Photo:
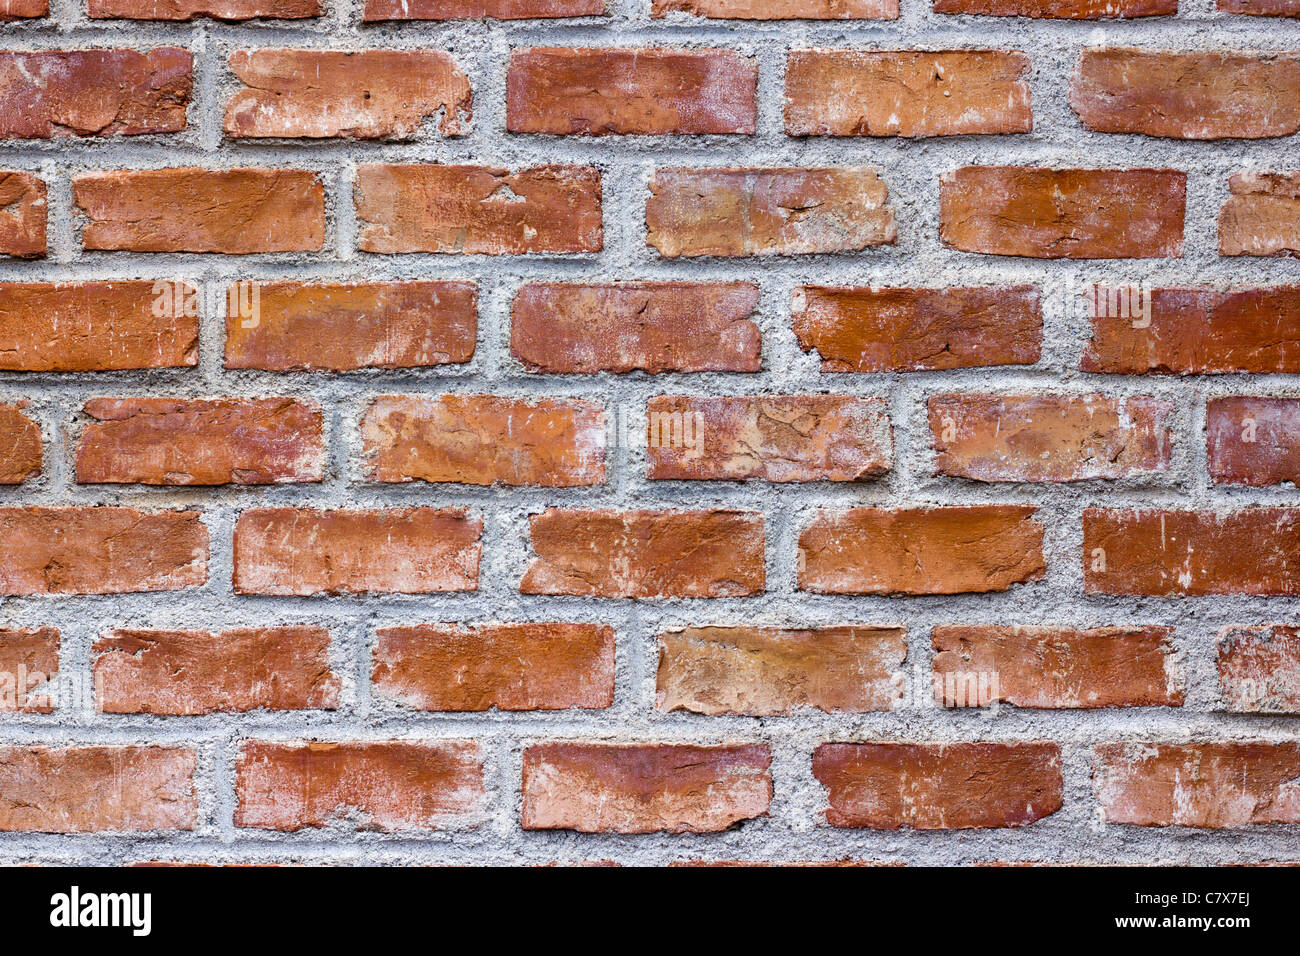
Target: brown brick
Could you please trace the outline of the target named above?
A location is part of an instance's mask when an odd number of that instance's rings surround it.
[[[524,830],[567,829],[585,832],[647,833],[652,832],[698,833],[722,831],[766,814],[773,794],[768,745],[695,746],[660,744],[620,745],[553,743],[527,747],[523,757],[523,799],[522,822]]]
[[[935,13],[1062,19],[1099,19],[1175,15],[1178,11],[1178,0],[932,0]]]
[[[0,255],[22,258],[40,258],[46,256],[47,187],[43,180],[30,173],[0,170]]]
[[[728,397],[688,396],[658,396],[647,401],[647,462],[649,479],[680,480],[702,479],[729,480],[760,479],[776,482],[853,481],[876,477],[889,471],[892,463],[892,437],[886,400],[843,395],[780,396],[764,395]]]
[[[381,510],[315,510],[286,508],[249,509],[241,513],[235,525],[233,583],[236,594],[299,595],[389,593],[433,593],[477,588],[482,520],[461,509],[416,508]]]
[[[1287,596],[1300,595],[1300,510],[1284,508],[1250,508],[1227,512],[1109,510],[1090,508],[1083,513],[1083,559],[1085,591],[1090,594],[1112,594],[1160,596],[1232,594]]]
[[[371,682],[377,695],[394,699],[414,709],[430,711],[485,711],[495,707],[506,711],[561,710],[569,708],[603,709],[613,704],[615,684],[615,630],[607,625],[573,623],[472,624],[379,628]]]
[[[1156,743],[1110,743],[1094,747],[1093,781],[1105,822],[1148,826],[1183,826],[1218,829],[1256,824],[1300,822],[1300,797],[1293,782],[1300,774],[1300,744],[1256,741],[1232,741],[1180,745]]]
[[[329,631],[319,626],[233,628],[218,633],[196,630],[120,629],[107,632],[93,646],[93,666],[99,711],[106,713],[185,715],[247,711],[263,708],[270,710],[332,709],[338,706],[340,681],[330,669]]]
[[[800,536],[798,585],[801,590],[834,594],[950,594],[1007,590],[1013,584],[1041,579],[1046,567],[1042,550],[1043,526],[1032,518],[1037,508],[1011,505],[903,509],[857,508],[836,512],[822,510]]]
[[[0,22],[43,17],[47,15],[49,9],[48,0],[0,0]]]
[[[1260,16],[1300,17],[1300,0],[1217,0],[1217,10],[1227,13]]]
[[[899,14],[899,0],[651,0],[651,17],[661,18],[673,12],[683,12],[705,18],[751,20],[784,20],[797,19],[820,20],[863,19],[897,19]]]
[[[408,165],[360,165],[357,172],[356,213],[361,223],[357,246],[364,251],[375,253],[431,252],[500,255],[597,252],[602,248],[601,175],[592,167],[556,165],[542,166],[511,173],[505,168],[482,166]]]
[[[12,507],[0,508],[0,539],[6,542],[6,559],[0,563],[0,595],[75,594],[106,594],[175,590],[204,584],[207,578],[208,533],[197,511],[144,511],[123,507]]]
[[[193,830],[197,822],[197,809],[194,784],[195,756],[191,750],[174,747],[136,746],[94,746],[60,749],[36,746],[0,746],[0,832],[78,833]]]
[[[1172,432],[1167,423],[1175,411],[1173,403],[1148,397],[1113,398],[1100,394],[1050,395],[939,394],[928,398],[929,422],[936,455],[936,473],[988,482],[1032,482],[1130,478],[1169,470]]]
[[[981,706],[1001,702],[1022,708],[1057,709],[1184,705],[1185,691],[1175,663],[1171,627],[1100,627],[1088,629],[1015,626],[973,627],[941,626],[932,629],[934,702],[945,707]]]
[[[238,50],[229,56],[230,67],[245,87],[231,97],[225,111],[225,133],[234,138],[276,137],[299,138],[407,139],[413,136],[427,121],[439,116],[438,131],[445,136],[461,135],[472,113],[470,83],[449,54],[435,50],[368,50],[355,52],[282,49]]]
[[[18,485],[42,472],[42,444],[40,427],[24,411],[27,401],[21,401],[14,405],[0,405],[0,485]]]
[[[428,481],[483,485],[566,487],[600,484],[605,481],[605,415],[600,403],[574,399],[518,399],[493,395],[443,395],[439,396],[380,396],[370,405],[361,424],[366,473],[371,480],[383,482]]]
[[[660,634],[656,706],[661,711],[680,710],[712,715],[733,714],[760,716],[787,714],[802,708],[854,713],[889,710],[902,699],[901,668],[907,654],[905,629],[898,627],[847,626],[800,629],[743,626],[714,627],[667,630]]]
[[[1300,714],[1300,629],[1280,625],[1249,627],[1226,627],[1220,631],[1217,646],[1217,666],[1220,693],[1224,709],[1234,713],[1273,714]]]
[[[940,237],[945,245],[964,252],[1051,259],[1163,258],[1181,256],[1185,208],[1186,174],[1168,169],[1056,169],[1008,166],[969,166],[944,174],[940,179],[941,224]]]
[[[320,16],[323,11],[319,0],[88,0],[88,15],[92,18],[119,18],[145,20],[185,21],[203,17],[229,21],[239,21],[257,18],[282,19],[300,19]]]
[[[1223,206],[1218,219],[1219,251],[1221,256],[1300,256],[1300,172],[1249,172],[1234,174],[1229,179],[1230,197]]]
[[[865,166],[806,169],[659,169],[653,175],[646,205],[647,243],[668,259],[683,256],[752,256],[847,252],[895,242],[897,233],[893,210],[887,205],[889,191],[874,169]]]
[[[1289,482],[1300,485],[1300,399],[1239,396],[1210,399],[1207,403],[1207,463],[1210,475],[1216,483],[1262,486]]]
[[[503,20],[559,18],[586,16],[602,16],[606,14],[606,0],[365,0],[363,18],[365,22],[392,20],[494,19]]]
[[[751,317],[758,306],[759,288],[751,283],[631,282],[605,285],[532,283],[522,286],[513,301],[510,352],[531,372],[560,373],[627,372],[637,370],[649,372],[760,371],[761,332]]]
[[[508,132],[592,135],[623,134],[753,134],[757,116],[757,63],[728,50],[674,50],[654,47],[628,49],[600,48],[530,48],[512,53],[507,78],[506,124]]]
[[[1023,78],[1031,64],[1023,53],[997,50],[927,51],[796,50],[788,55],[786,74],[785,129],[792,136],[827,136],[917,137],[1030,132],[1033,126],[1029,87]]]
[[[0,628],[0,713],[51,713],[58,702],[49,695],[52,688],[46,686],[57,674],[59,668],[60,632],[57,628],[43,627],[34,629]]]
[[[484,796],[482,756],[478,743],[467,740],[409,741],[364,741],[287,743],[254,740],[243,743],[236,764],[234,826],[289,831],[343,824],[358,830],[400,831],[438,829],[474,822],[482,811]]]
[[[88,250],[121,250],[137,252],[208,252],[238,254],[322,250],[325,221],[324,188],[315,172],[287,169],[224,169],[176,168],[86,173],[72,178],[73,199],[90,221],[82,231],[82,245]]]
[[[825,817],[831,826],[891,830],[904,828],[926,830],[1016,827],[1028,825],[1061,809],[1063,788],[1059,746],[1053,742],[1025,741],[1012,743],[907,744],[903,743],[829,743],[818,746],[813,755],[813,773],[826,790],[829,804]]]
[[[76,448],[76,479],[78,483],[137,483],[153,485],[253,485],[322,481],[324,469],[323,416],[319,403],[288,398],[191,400],[158,398],[101,398],[87,401],[83,412],[96,421],[83,427]]]
[[[578,510],[553,508],[530,517],[531,544],[537,556],[530,564],[519,587],[524,594],[558,594],[637,598],[698,597],[733,597],[760,594],[765,586],[765,538],[762,514],[729,510],[689,511],[650,511]]]

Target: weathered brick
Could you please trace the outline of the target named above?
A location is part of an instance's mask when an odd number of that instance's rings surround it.
[[[602,248],[601,175],[592,167],[556,165],[542,166],[511,173],[505,168],[482,166],[413,165],[367,165],[358,166],[355,193],[357,215],[361,223],[357,247],[371,253],[431,252],[500,255],[597,252]]]
[[[435,50],[368,50],[355,52],[282,49],[237,50],[228,57],[231,68],[244,87],[231,97],[225,111],[225,132],[236,138],[281,137],[298,138],[409,139],[429,120],[439,116],[438,129],[443,136],[461,135],[472,114],[471,91],[468,80],[449,54]]]
[[[1224,203],[1218,219],[1219,251],[1222,256],[1300,256],[1300,172],[1246,172],[1232,175],[1229,180],[1230,198]]]
[[[1033,125],[1029,86],[1023,78],[1031,64],[1023,53],[997,50],[925,51],[795,50],[788,55],[786,71],[785,130],[792,136],[883,136],[916,137],[1031,132]]]
[[[560,373],[627,372],[637,370],[649,372],[760,371],[761,332],[751,317],[758,306],[759,288],[751,283],[631,282],[603,285],[533,283],[522,286],[513,301],[511,322],[510,353],[531,372]]]
[[[73,594],[105,594],[175,590],[203,584],[207,578],[208,533],[197,511],[144,511],[123,507],[0,507],[0,539],[6,542],[6,559],[0,563],[0,595]]]
[[[1183,826],[1203,828],[1226,828],[1255,824],[1300,822],[1300,793],[1293,782],[1300,774],[1300,744],[1256,741],[1232,741],[1180,745],[1159,743],[1110,743],[1094,747],[1093,781],[1105,822],[1149,826]]]
[[[506,711],[559,710],[570,708],[604,709],[613,704],[615,676],[615,638],[612,626],[577,623],[525,623],[473,625],[431,625],[379,628],[373,658],[372,685],[376,694],[422,711],[485,711],[495,707]]]
[[[532,746],[524,750],[522,781],[523,797],[522,824],[525,830],[568,829],[583,832],[647,833],[652,832],[698,833],[722,831],[767,813],[772,795],[770,747],[762,744],[710,746],[655,744],[623,745],[551,743]]]
[[[647,243],[667,259],[685,256],[753,256],[848,252],[896,242],[897,229],[886,186],[871,167],[837,167],[807,169],[785,168],[759,169],[657,169],[650,182],[650,194],[646,203]]]
[[[1280,625],[1247,627],[1226,627],[1220,631],[1217,646],[1217,666],[1220,695],[1224,709],[1236,713],[1277,714],[1300,714],[1300,629]]]
[[[44,17],[48,14],[49,6],[48,0],[0,0],[0,22]]]
[[[37,176],[23,172],[0,170],[0,255],[22,258],[38,258],[46,256],[47,204],[47,188],[45,182]]]
[[[934,702],[945,707],[982,706],[1002,702],[1018,707],[1047,709],[1158,706],[1183,706],[1186,692],[1175,662],[1171,627],[1100,627],[1087,629],[1015,626],[940,626],[932,629]]]
[[[0,713],[52,713],[56,702],[51,696],[47,683],[56,676],[59,669],[60,643],[60,630],[52,627],[25,629],[0,627]]]
[[[365,0],[363,18],[365,22],[400,20],[494,19],[503,20],[560,18],[586,16],[602,16],[606,14],[606,0]]]
[[[1236,14],[1262,16],[1300,17],[1300,0],[1217,0],[1217,9],[1222,12]]]
[[[522,49],[511,54],[506,84],[506,122],[508,132],[592,135],[623,134],[753,134],[757,117],[757,63],[728,50],[678,50],[655,48],[552,48]]]
[[[1271,595],[1300,595],[1300,510],[1285,508],[1249,508],[1222,513],[1205,511],[1113,510],[1090,508],[1083,513],[1083,564],[1086,593],[1164,596],[1230,594]]]
[[[605,479],[605,415],[600,403],[574,399],[521,399],[492,395],[443,395],[439,396],[380,396],[369,406],[361,423],[366,474],[372,480],[383,482],[430,481],[469,484],[562,487],[602,484]]]
[[[1212,479],[1217,483],[1263,486],[1288,482],[1300,485],[1300,399],[1239,396],[1210,399],[1207,403],[1207,465]]]
[[[208,252],[238,254],[321,250],[324,243],[325,212],[323,183],[315,172],[287,169],[226,169],[172,168],[88,173],[75,176],[72,183],[74,201],[90,220],[82,231],[82,245],[88,250],[120,250],[138,252]]]
[[[938,830],[1025,826],[1054,813],[1062,807],[1063,784],[1060,767],[1060,747],[1054,742],[1028,741],[1009,743],[908,744],[904,743],[829,743],[818,746],[813,755],[813,774],[827,791],[829,806],[825,816],[830,826],[854,828]]]
[[[40,427],[24,412],[27,402],[22,401],[12,405],[0,405],[0,485],[16,485],[40,474],[42,467],[42,444]]]
[[[822,372],[872,372],[933,370],[1036,363],[1041,355],[1042,315],[1037,288],[1029,286],[946,288],[895,288],[799,286],[792,297],[793,330],[802,349],[819,353]]]
[[[560,594],[636,598],[699,597],[733,597],[760,594],[765,586],[765,538],[762,514],[727,510],[691,511],[648,511],[578,510],[553,508],[529,517],[531,542],[537,557],[530,564],[519,587],[524,594]]]
[[[286,507],[251,509],[241,513],[234,528],[233,587],[237,594],[299,595],[389,593],[433,593],[477,588],[482,520],[461,509],[414,508],[381,510],[312,510]]]
[[[800,535],[798,585],[801,590],[835,594],[950,594],[1007,590],[1011,585],[1041,579],[1046,567],[1042,550],[1043,526],[1032,518],[1037,508],[1011,505],[903,509],[857,508],[837,512],[821,511]]]
[[[198,316],[159,307],[161,290],[171,297],[176,287],[173,283],[153,283],[146,281],[113,281],[58,283],[0,283],[0,370],[70,372],[194,366],[198,358]],[[186,283],[179,283],[184,298],[195,294],[195,287]]]
[[[797,19],[820,20],[861,19],[897,19],[899,15],[899,0],[651,0],[651,17],[662,18],[673,12],[682,12],[706,18],[752,20],[782,20]]]
[[[58,748],[34,746],[0,746],[0,832],[76,833],[194,830],[198,816],[194,785],[195,755],[191,750],[175,747],[147,746],[97,746]]]
[[[92,18],[115,18],[149,20],[187,21],[202,17],[228,21],[240,21],[258,18],[279,19],[297,19],[318,17],[323,12],[320,0],[88,0],[88,15]]]
[[[477,742],[466,740],[409,741],[363,741],[288,743],[254,740],[243,742],[236,763],[234,825],[288,832],[343,824],[358,830],[400,831],[438,829],[476,822],[484,803],[482,754]]]
[[[1009,166],[968,166],[940,176],[941,240],[948,246],[964,252],[1051,259],[1163,258],[1181,256],[1185,211],[1186,173],[1164,169],[1057,169]]]
[[[935,13],[1062,19],[1101,19],[1175,15],[1178,11],[1178,0],[932,0]]]
[[[154,485],[251,485],[322,481],[324,471],[323,416],[319,403],[288,398],[191,400],[159,398],[101,398],[87,401],[83,412],[96,421],[83,427],[76,445],[76,479],[78,483],[136,483]]]
[[[1101,394],[1051,395],[940,394],[929,397],[928,408],[937,473],[987,482],[1032,482],[1130,478],[1169,470],[1172,438],[1168,423],[1175,410],[1172,402],[1145,397],[1113,398]]]
[[[900,627],[841,626],[804,629],[741,626],[713,627],[668,630],[660,634],[656,706],[661,711],[681,710],[705,714],[780,715],[803,708],[855,713],[889,710],[902,699],[901,668],[906,656],[906,630]]]
[[[707,479],[724,480],[761,479],[774,482],[859,481],[889,472],[892,462],[892,437],[886,401],[846,395],[762,396],[727,397],[689,396],[658,396],[647,401],[647,466],[649,479],[678,480]]]
[[[263,708],[270,710],[334,709],[338,705],[340,681],[330,669],[329,632],[320,626],[237,627],[217,633],[199,630],[117,629],[104,634],[93,646],[93,667],[99,711],[106,713],[189,715],[225,712],[240,712]]]
[[[348,371],[365,368],[415,368],[468,362],[474,355],[477,330],[477,288],[473,283],[448,281],[414,281],[406,282],[332,283],[262,282],[246,290],[232,286],[227,296],[225,367],[281,371]],[[256,315],[247,316],[231,306],[252,305],[256,296]]]

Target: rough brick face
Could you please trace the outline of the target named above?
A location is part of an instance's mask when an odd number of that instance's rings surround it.
[[[660,831],[697,833],[716,832],[766,814],[772,795],[769,748],[763,745],[699,746],[669,745],[606,745],[554,743],[528,747],[523,756],[523,828],[528,829],[567,829],[585,832],[645,833]]]
[[[240,21],[258,18],[277,19],[299,19],[321,16],[322,8],[319,0],[88,0],[88,15],[92,18],[122,18],[126,19],[184,21],[204,17],[229,21]]]
[[[515,52],[510,59],[506,93],[506,121],[509,132],[594,135],[619,134],[753,134],[756,123],[757,64],[726,50],[679,51],[661,48],[614,49],[534,48]]]
[[[25,402],[17,405],[0,405],[0,484],[16,485],[40,474],[42,465],[42,445],[40,428],[23,410]]]
[[[504,20],[557,18],[605,15],[607,0],[365,0],[363,18],[367,22],[393,20],[444,20],[481,18]]]
[[[1028,84],[1022,79],[1031,65],[1024,53],[1001,51],[950,51],[933,53],[920,51],[870,52],[838,50],[807,50],[790,53],[786,69],[785,127],[788,134],[798,136],[892,136],[913,137],[1030,132],[1033,122]]]
[[[472,112],[470,84],[449,54],[433,50],[374,50],[350,52],[263,49],[238,51],[230,55],[230,68],[246,87],[232,96],[226,107],[225,130],[231,137],[350,138],[360,139],[409,138],[424,124],[440,114],[437,130],[444,135],[460,135]]]
[[[1289,482],[1300,485],[1300,399],[1234,396],[1209,400],[1207,404],[1208,468],[1212,479],[1217,483],[1261,486]]]
[[[1296,0],[1217,0],[1217,9],[1226,13],[1260,16],[1300,17],[1300,2]]]
[[[485,711],[494,707],[505,711],[556,710],[571,708],[601,709],[613,704],[615,673],[615,635],[612,627],[593,624],[527,623],[459,626],[428,625],[379,629],[373,656],[372,684],[376,694],[416,709],[430,711]]]
[[[46,683],[56,676],[59,669],[60,643],[60,631],[52,626],[33,629],[0,628],[0,713],[49,713],[55,708]]]
[[[48,0],[0,0],[0,22],[43,17],[48,14]]]
[[[1229,178],[1230,198],[1223,204],[1218,224],[1220,254],[1224,256],[1300,256],[1300,172],[1250,172],[1235,174]]]
[[[651,0],[651,16],[662,17],[674,12],[682,12],[705,18],[751,20],[786,20],[790,19],[835,20],[897,19],[899,14],[899,0]]]
[[[1178,0],[933,0],[933,11],[943,14],[965,14],[993,16],[1092,20],[1122,17],[1126,18],[1173,15],[1178,12]]]
[[[532,485],[548,487],[566,487],[597,484],[604,482],[605,426],[603,408],[597,403],[571,399],[520,400],[488,395],[445,395],[433,397],[381,396],[369,407],[361,424],[368,478],[383,482],[428,481],[483,485]]]
[[[1249,627],[1226,627],[1220,633],[1217,646],[1217,664],[1220,696],[1224,709],[1236,713],[1271,714],[1300,714],[1300,629],[1280,625]]]
[[[0,255],[22,258],[37,258],[46,255],[47,213],[47,188],[45,182],[36,176],[22,172],[0,170]]]
[[[905,744],[900,743],[822,744],[813,754],[813,773],[826,790],[829,804],[825,819],[832,826],[893,830],[903,828],[927,830],[1026,826],[1061,809],[1063,785],[1058,744],[1048,742]]]

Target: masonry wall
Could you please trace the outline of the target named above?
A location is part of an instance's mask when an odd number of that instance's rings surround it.
[[[486,863],[748,861],[1212,863],[1300,860],[1300,635],[1300,171],[1300,9],[1293,0],[1057,0],[850,0],[593,0],[89,0],[0,2],[0,576],[0,861]]]

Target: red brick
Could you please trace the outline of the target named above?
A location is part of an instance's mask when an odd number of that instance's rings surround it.
[[[660,48],[598,48],[530,48],[512,53],[507,76],[507,128],[508,132],[592,135],[623,134],[753,134],[757,116],[757,63],[727,50],[675,50]]]
[[[612,626],[576,623],[526,623],[473,625],[427,625],[378,629],[371,680],[375,693],[416,709],[430,711],[485,711],[494,708],[510,711],[557,710],[572,708],[604,709],[613,704],[615,684],[615,638]]]
[[[892,437],[886,401],[845,395],[763,396],[726,397],[688,396],[657,396],[647,402],[647,462],[649,479],[680,480],[730,480],[761,479],[774,482],[855,481],[876,477],[889,471],[892,463]]]
[[[1007,590],[1013,584],[1041,579],[1046,567],[1042,550],[1043,526],[1032,518],[1037,508],[1011,505],[903,509],[857,508],[837,512],[821,511],[799,537],[798,585],[801,590],[833,594],[950,594]]]
[[[393,20],[495,19],[502,20],[559,18],[586,16],[602,16],[606,14],[606,0],[365,0],[363,20],[367,22]]]
[[[767,745],[698,746],[659,744],[621,745],[553,743],[531,746],[524,751],[522,783],[523,795],[522,823],[524,830],[567,829],[585,832],[646,833],[655,832],[694,833],[718,832],[767,814],[772,795],[771,756]]]
[[[516,399],[492,395],[443,395],[439,396],[380,396],[369,406],[361,423],[367,478],[384,483],[417,480],[482,485],[566,487],[600,484],[605,481],[605,416],[601,404],[575,399]]]
[[[236,763],[234,826],[286,831],[341,825],[358,830],[400,831],[438,829],[474,822],[484,804],[482,755],[478,743],[467,740],[409,741],[365,741],[286,743],[252,740],[242,744]]]
[[[138,746],[94,746],[60,749],[36,746],[0,746],[0,832],[82,833],[193,830],[198,819],[194,784],[195,756],[191,750],[174,747]]]
[[[361,165],[356,173],[356,213],[360,221],[358,247],[373,253],[431,252],[500,255],[597,252],[602,248],[601,175],[592,167],[556,165],[542,166],[511,173],[505,168],[482,166],[411,165]]]
[[[947,288],[943,289],[799,286],[793,296],[793,329],[802,350],[819,353],[822,372],[869,372],[933,370],[1036,363],[1041,355],[1042,315],[1037,288],[1029,286]]]
[[[69,372],[195,366],[198,358],[198,313],[187,315],[157,306],[163,293],[169,299],[177,286],[172,283],[153,283],[146,281],[55,283],[0,283],[0,370]],[[183,298],[197,294],[194,286],[179,282]]]
[[[935,13],[1065,19],[1099,19],[1175,15],[1178,11],[1178,0],[932,0]]]
[[[1293,781],[1300,775],[1300,744],[1256,741],[1233,741],[1181,745],[1156,743],[1111,743],[1094,747],[1093,780],[1105,822],[1150,826],[1183,826],[1203,828],[1227,828],[1256,824],[1300,822],[1300,792]]]
[[[1093,317],[1093,337],[1081,366],[1084,371],[1118,374],[1186,374],[1300,372],[1300,286],[1277,286],[1225,292],[1211,289],[1154,289],[1149,294],[1149,325],[1145,319],[1110,315]]]
[[[1218,221],[1219,251],[1221,256],[1300,256],[1300,172],[1249,172],[1234,174],[1229,179],[1230,197],[1222,207]]]
[[[759,716],[788,714],[807,707],[831,713],[889,711],[902,699],[901,668],[907,654],[905,629],[898,627],[847,626],[800,629],[743,626],[713,627],[668,630],[660,634],[656,704],[657,710]]]
[[[531,542],[537,557],[530,564],[519,587],[524,594],[557,594],[636,598],[696,597],[733,597],[760,594],[765,586],[765,538],[762,514],[725,510],[695,511],[651,511],[577,510],[553,508],[530,517]]]
[[[662,18],[673,12],[682,12],[706,18],[750,20],[782,20],[797,19],[820,20],[861,19],[897,19],[899,14],[899,0],[652,0],[651,17]]]
[[[76,448],[76,479],[78,483],[137,483],[153,485],[253,485],[322,481],[324,469],[323,418],[321,407],[315,402],[289,398],[188,400],[160,398],[103,398],[87,401],[83,412],[96,421],[83,427]]]
[[[56,676],[59,669],[60,631],[52,626],[33,629],[0,628],[0,713],[52,713],[56,702],[50,695],[51,688],[45,685]]]
[[[1271,714],[1300,714],[1300,629],[1280,625],[1249,627],[1226,627],[1220,631],[1217,646],[1217,667],[1220,693],[1224,709],[1234,713]]]
[[[88,15],[92,18],[123,18],[127,19],[185,21],[201,17],[209,17],[220,20],[237,21],[259,18],[282,19],[297,19],[321,16],[322,8],[319,0],[88,0]]]
[[[1238,396],[1210,399],[1207,403],[1207,463],[1210,475],[1216,483],[1262,486],[1289,482],[1300,485],[1300,399]]]
[[[282,371],[316,370],[347,371],[365,368],[415,368],[469,362],[475,351],[478,299],[476,286],[469,282],[415,281],[405,282],[333,283],[268,282],[255,284],[255,291],[232,286],[227,297],[225,367]],[[230,305],[252,305],[256,295],[256,315],[246,316]]]
[[[40,258],[46,256],[47,188],[43,180],[30,173],[0,170],[0,255],[22,258]]]
[[[390,593],[433,593],[477,588],[482,520],[461,509],[414,508],[383,510],[316,510],[287,508],[250,509],[241,513],[235,525],[233,583],[236,594],[296,595]]]
[[[48,0],[0,0],[0,22],[43,17],[47,15],[49,9]]]
[[[176,168],[86,173],[72,178],[73,199],[89,220],[81,235],[86,250],[119,250],[139,252],[209,252],[239,254],[322,250],[325,224],[324,188],[315,172],[286,169],[224,169]]]
[[[1300,17],[1300,0],[1218,0],[1217,9],[1221,12],[1246,15],[1265,16]]]
[[[535,283],[522,286],[513,301],[510,352],[530,372],[561,373],[626,372],[639,370],[651,373],[717,371],[751,372],[760,370],[761,332],[751,317],[758,306],[759,288],[751,283],[633,282],[604,285],[554,284]]]
[[[1022,708],[1059,709],[1184,705],[1185,691],[1175,663],[1171,627],[1100,627],[1088,629],[1011,626],[976,627],[940,626],[932,630],[934,697],[936,704],[949,707],[981,706],[1001,702]]]
[[[903,743],[829,743],[818,746],[813,755],[813,774],[827,791],[829,806],[825,817],[832,827],[935,830],[1026,826],[1061,809],[1063,788],[1059,746],[1053,742],[1025,741],[1010,743],[907,744]]]
[[[445,136],[461,135],[472,114],[470,83],[449,54],[435,50],[368,50],[355,52],[282,49],[237,50],[228,57],[231,68],[244,87],[231,97],[225,111],[225,132],[235,138],[281,137],[300,138],[406,139],[411,137],[428,121],[439,116],[438,131]]]
[[[1162,596],[1232,594],[1287,596],[1300,595],[1300,510],[1284,508],[1250,508],[1228,512],[1108,510],[1089,508],[1083,513],[1083,562],[1086,593]]]
[[[1100,394],[1050,395],[939,394],[928,398],[929,422],[936,455],[936,473],[988,482],[1055,482],[1136,477],[1169,470],[1172,432],[1167,423],[1174,412],[1174,403],[1147,397],[1113,398]]]
[[[336,709],[341,681],[330,670],[329,633],[325,628],[309,626],[233,628],[218,633],[196,630],[120,629],[107,632],[93,645],[93,667],[99,711],[106,713],[190,715],[258,710]]]
[[[0,507],[0,540],[6,541],[6,558],[0,565],[0,595],[72,594],[106,594],[176,590],[204,584],[207,578],[208,532],[196,511],[141,511],[127,507]]]
[[[26,400],[13,405],[0,405],[0,485],[16,485],[40,474],[42,467],[42,444],[40,427],[25,412]]]
[[[798,50],[788,54],[786,72],[785,129],[791,136],[882,136],[917,137],[1030,132],[1033,126],[1029,87],[1023,78],[1031,64],[1023,53],[997,50],[923,51]]]
[[[941,240],[950,247],[964,252],[1051,259],[1163,258],[1181,256],[1185,208],[1186,174],[1166,169],[1056,169],[1008,166],[969,166],[945,174],[940,178]]]

